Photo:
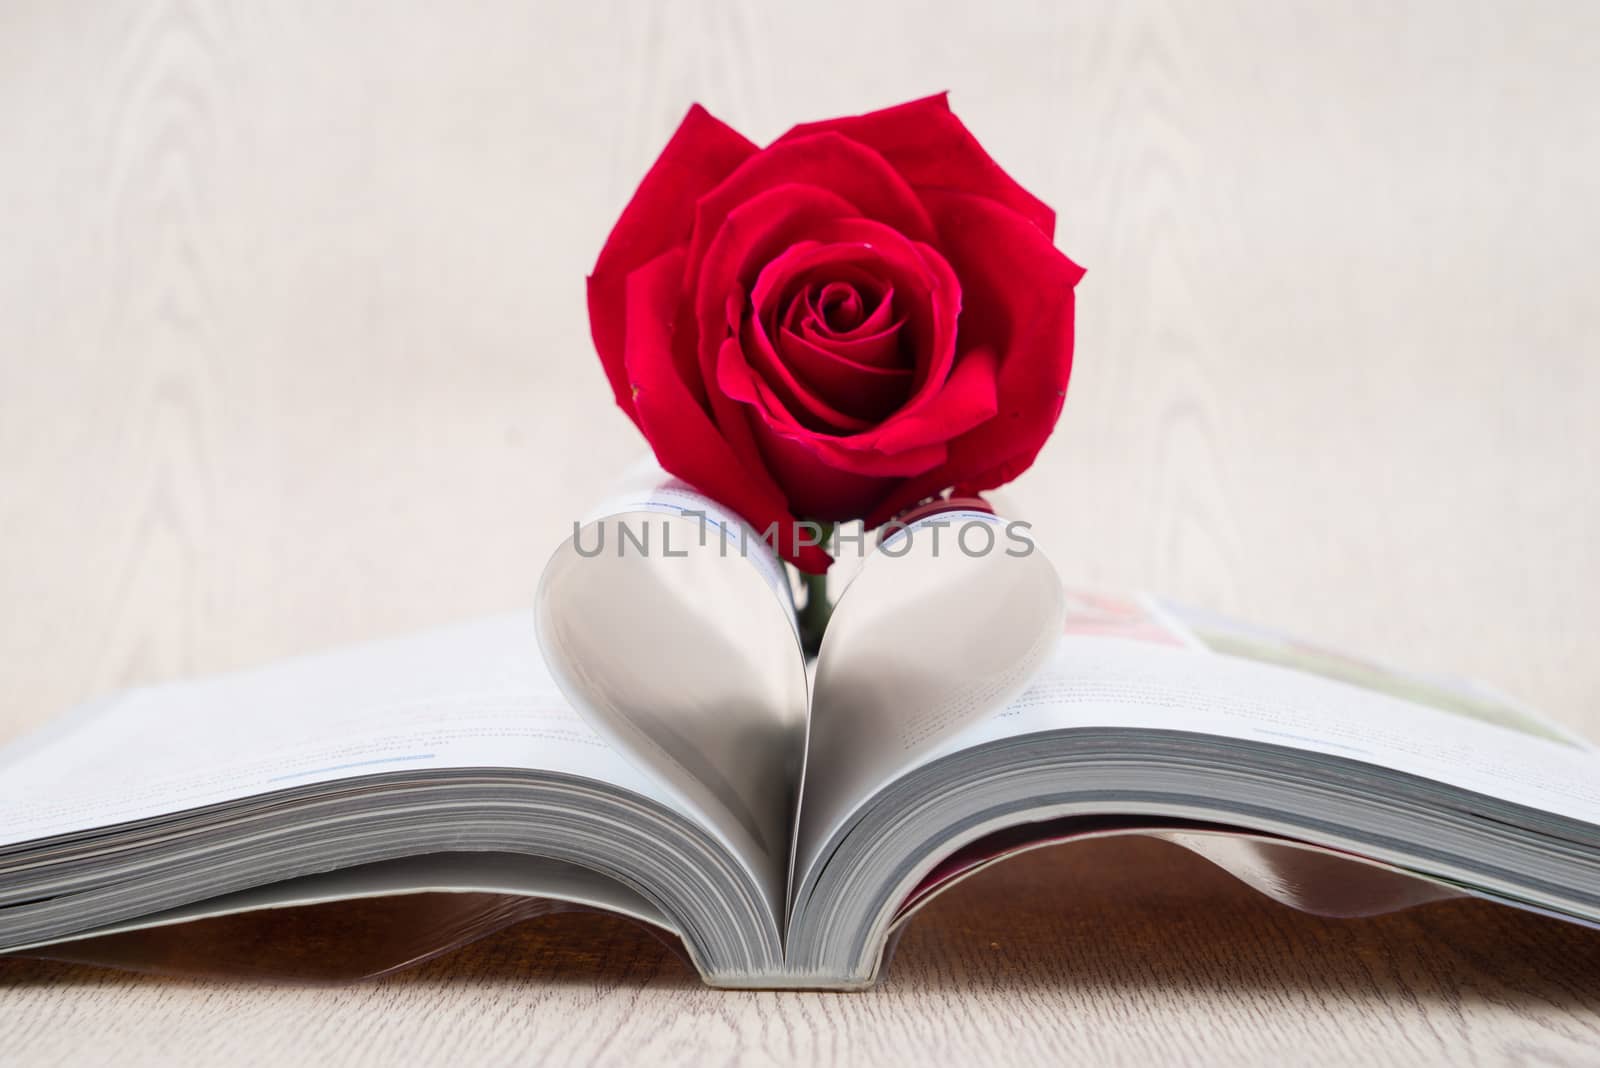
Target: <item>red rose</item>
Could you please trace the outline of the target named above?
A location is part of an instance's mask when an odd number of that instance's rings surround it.
[[[587,285],[592,336],[620,406],[637,424],[666,470],[738,512],[760,531],[777,525],[779,553],[803,570],[820,574],[832,561],[820,548],[797,546],[794,519],[886,521],[903,509],[952,488],[971,493],[1006,483],[1030,465],[1058,419],[1068,381],[1073,345],[1073,288],[1083,271],[1052,246],[1053,212],[1000,170],[939,96],[862,116],[798,126],[762,150],[695,105],[642,182],[606,242]]]

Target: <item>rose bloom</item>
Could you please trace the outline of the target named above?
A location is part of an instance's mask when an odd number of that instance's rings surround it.
[[[1008,481],[1029,467],[1059,418],[1069,377],[1073,345],[1074,288],[1083,271],[1053,246],[1054,213],[1010,178],[985,152],[939,95],[870,114],[798,126],[762,150],[695,105],[634,194],[606,242],[587,285],[592,336],[618,403],[641,430],[666,470],[742,515],[760,532],[776,528],[778,553],[805,571],[819,574],[832,560],[796,536],[796,519],[880,523],[949,489],[968,495]]]

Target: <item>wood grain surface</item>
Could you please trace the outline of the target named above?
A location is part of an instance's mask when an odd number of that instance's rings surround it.
[[[0,6],[0,635],[0,735],[10,737],[95,694],[458,619],[528,602],[545,555],[640,443],[610,399],[587,337],[581,282],[618,210],[691,100],[762,141],[796,121],[871,108],[940,89],[1001,162],[1059,211],[1059,244],[1090,270],[1079,292],[1078,364],[1061,432],[1009,494],[1069,581],[1098,588],[1151,588],[1417,667],[1482,676],[1591,735],[1600,735],[1600,332],[1593,310],[1600,283],[1600,6],[1579,1],[1370,5],[1299,3],[581,3],[353,4],[9,0]],[[884,989],[854,997],[702,991],[655,942],[616,922],[557,916],[387,981],[329,989],[150,979],[34,962],[0,963],[0,1060],[664,1061],[765,1063],[1594,1061],[1600,1038],[1600,945],[1591,933],[1485,906],[1448,905],[1372,922],[1319,922],[1258,901],[1193,860],[1154,846],[1086,846],[1003,865],[918,918]]]

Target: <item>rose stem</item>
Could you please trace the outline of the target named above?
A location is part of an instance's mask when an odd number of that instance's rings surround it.
[[[805,593],[805,600],[798,613],[798,620],[804,653],[808,658],[815,657],[820,650],[823,634],[833,611],[833,606],[828,598],[826,573],[816,575],[801,572],[800,577]],[[822,524],[820,544],[825,547],[831,542],[835,523]]]

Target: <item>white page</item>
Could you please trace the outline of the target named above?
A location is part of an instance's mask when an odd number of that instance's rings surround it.
[[[1600,758],[1591,745],[1481,685],[1401,671],[1253,626],[1141,597],[1124,602],[1143,610],[1143,618],[1088,627],[1072,615],[1054,658],[1024,694],[1003,711],[948,741],[939,756],[994,740],[1036,732],[1085,727],[1121,727],[1199,732],[1358,760],[1575,819],[1600,824]]]
[[[628,468],[608,496],[581,521],[580,525],[631,515],[646,514],[694,518],[706,527],[698,539],[678,546],[679,551],[710,546],[721,558],[738,558],[756,570],[786,614],[792,627],[798,632],[793,588],[783,561],[757,531],[735,513],[664,471],[652,456],[643,457]],[[658,543],[656,552],[671,556],[666,546]]]
[[[658,802],[671,803],[657,783],[614,752],[570,707],[550,678],[537,648],[530,611],[297,659],[234,674],[139,690],[111,697],[0,754],[0,845],[131,821],[293,787],[382,772],[472,768],[542,769],[599,780]]]
[[[1070,594],[1067,625],[1052,657],[1019,698],[920,752],[878,745],[844,796],[834,797],[826,821],[802,824],[802,858],[807,872],[824,844],[875,794],[918,767],[972,747],[1029,734],[1079,728],[1123,728],[1199,732],[1358,760],[1591,823],[1600,824],[1600,755],[1585,742],[1478,683],[1424,677],[1381,666],[1262,629],[1149,599]]]
[[[1065,599],[1059,578],[1042,552],[1015,538],[1015,525],[991,514],[957,508],[924,517],[890,534],[868,557],[842,595],[827,629],[817,666],[803,794],[795,840],[792,887],[798,889],[835,827],[862,800],[975,723],[981,723],[1023,689],[1051,655],[1063,622]]]
[[[537,634],[550,672],[570,702],[617,751],[735,847],[759,879],[775,917],[782,908],[807,717],[807,681],[789,580],[782,563],[756,530],[647,462],[635,467],[616,496],[596,510],[551,557],[541,578],[536,604]]]

